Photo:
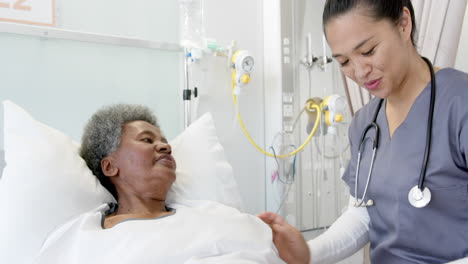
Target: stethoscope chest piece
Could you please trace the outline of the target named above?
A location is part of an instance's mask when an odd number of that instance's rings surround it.
[[[409,191],[408,195],[408,199],[411,205],[417,208],[421,208],[424,207],[430,202],[431,198],[431,193],[429,189],[430,188],[424,187],[423,191],[422,192],[419,188],[417,184]]]

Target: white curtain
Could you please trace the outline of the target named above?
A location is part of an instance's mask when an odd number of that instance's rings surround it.
[[[412,0],[415,11],[416,24],[417,28],[417,47],[420,54],[430,59],[437,67],[454,67],[461,33],[467,0]]]

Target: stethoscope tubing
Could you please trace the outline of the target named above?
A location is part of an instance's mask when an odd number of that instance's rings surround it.
[[[435,75],[434,70],[430,61],[426,57],[422,57],[428,65],[430,70],[431,80],[431,90],[430,105],[427,129],[426,135],[426,145],[422,167],[419,178],[418,184],[418,188],[422,191],[424,190],[424,184],[426,173],[429,156],[431,145],[433,117],[434,108],[435,104],[436,87],[435,80]]]
[[[360,198],[356,197],[356,202],[355,206],[358,207],[360,207],[364,202],[365,197],[367,193],[367,191],[370,181],[372,171],[375,159],[375,156],[377,148],[373,148],[373,150],[370,168],[368,174],[365,187],[363,192],[363,196],[359,199]],[[361,159],[361,152],[359,152],[358,155],[358,166],[356,172],[357,176],[359,172],[359,170]],[[355,193],[357,196],[358,177],[356,178],[355,189]]]
[[[355,206],[358,207],[362,205],[366,196],[372,174],[376,153],[379,144],[380,134],[379,127],[376,121],[384,99],[380,99],[371,123],[365,128],[361,136],[358,148],[358,153],[357,166],[355,176],[355,191],[354,195],[356,200]],[[423,161],[417,186],[420,191],[423,192],[425,187],[424,184],[431,146],[432,138],[432,129],[435,100],[436,85],[434,69],[430,61],[426,58],[422,57],[429,67],[431,78],[431,93],[426,138],[426,143]],[[358,193],[358,188],[359,170],[362,156],[363,144],[365,142],[367,133],[371,128],[375,128],[375,135],[373,141],[373,152],[370,166],[365,187],[364,188],[362,197],[359,200]]]

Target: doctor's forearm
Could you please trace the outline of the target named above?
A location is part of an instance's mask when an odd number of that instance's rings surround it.
[[[323,264],[334,263],[347,257],[352,255],[369,242],[368,233],[370,220],[366,208],[361,207],[357,208],[352,205],[355,199],[351,197],[348,209],[338,218],[326,232],[320,236],[308,242],[311,253],[311,264]]]

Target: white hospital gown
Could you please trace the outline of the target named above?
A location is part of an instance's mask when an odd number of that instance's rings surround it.
[[[110,229],[101,228],[102,213],[109,208],[106,204],[80,216],[61,227],[52,234],[45,243],[35,263],[39,264],[110,263],[120,264],[133,263],[183,263],[187,264],[232,263],[240,264],[245,263],[282,263],[272,242],[272,234],[271,229],[255,216],[241,213],[236,209],[225,206],[218,203],[205,201],[192,201],[182,204],[170,205],[177,210],[173,215],[155,219],[141,220],[129,220],[121,222]]]

